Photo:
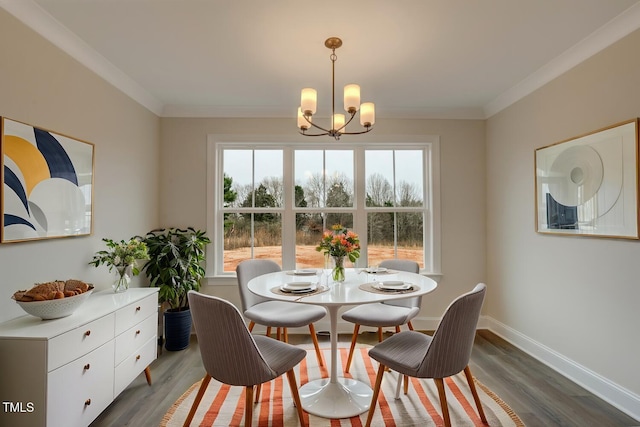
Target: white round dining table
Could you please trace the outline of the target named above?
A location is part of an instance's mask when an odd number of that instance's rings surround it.
[[[360,269],[346,269],[346,280],[341,283],[331,283],[330,277],[327,290],[306,295],[278,292],[279,288],[286,283],[305,281],[315,283],[319,281],[319,275],[296,275],[294,270],[271,273],[259,276],[249,281],[248,287],[251,292],[260,296],[275,300],[324,306],[327,310],[330,318],[330,348],[331,352],[330,369],[330,377],[312,380],[303,385],[299,391],[303,409],[311,414],[326,418],[350,418],[369,410],[373,391],[368,383],[338,375],[337,362],[337,331],[338,311],[342,306],[366,304],[425,295],[436,289],[437,285],[433,279],[414,273],[395,271],[374,275],[368,274]],[[413,290],[407,293],[389,292],[378,292],[360,289],[375,279],[379,282],[391,280],[411,284]]]

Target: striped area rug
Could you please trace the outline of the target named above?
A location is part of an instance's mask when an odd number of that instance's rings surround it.
[[[444,426],[436,387],[432,380],[410,379],[409,395],[402,394],[399,400],[394,399],[398,373],[386,371],[372,426]],[[212,379],[195,415],[192,426],[244,426],[244,388],[225,385]],[[286,376],[283,376],[262,386],[260,401],[254,406],[252,426],[299,426],[297,413],[293,405]],[[445,380],[451,420],[454,426],[484,426],[477,414],[474,403],[463,373]],[[502,400],[482,384],[476,381],[477,390],[490,426],[504,426],[523,427],[521,420]],[[160,427],[174,427],[183,425],[199,386],[198,382],[190,387],[171,407],[162,420]],[[377,370],[377,362],[367,356],[369,347],[362,347],[356,350],[350,373],[345,375],[373,385]],[[330,376],[326,367],[318,367],[314,350],[308,350],[308,355],[296,369],[296,377],[299,386],[310,380]],[[359,416],[347,419],[332,420],[304,413],[309,426],[363,426],[367,416],[366,412]],[[343,366],[347,359],[348,349],[340,349],[338,360]],[[330,362],[330,349],[323,349],[326,364]]]

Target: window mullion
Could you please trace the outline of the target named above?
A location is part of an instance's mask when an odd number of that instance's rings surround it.
[[[252,208],[255,208],[256,202],[256,196],[255,173],[255,148],[251,152],[251,202]],[[251,211],[250,232],[250,254],[251,258],[255,258],[255,214]]]
[[[365,154],[365,148],[361,146],[355,148],[354,163],[355,180],[354,187],[354,200],[353,207],[355,208],[354,215],[354,229],[359,233],[361,248],[361,257],[356,261],[356,266],[361,267],[365,267],[367,263],[368,255],[367,249],[368,245],[367,220],[367,212],[365,208],[366,203]]]
[[[294,149],[291,147],[285,147],[283,154],[283,194],[284,210],[282,214],[282,263],[283,269],[296,269],[295,253],[296,239],[296,219],[294,210],[295,196],[294,169]]]

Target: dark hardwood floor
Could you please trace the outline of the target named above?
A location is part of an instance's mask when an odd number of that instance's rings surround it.
[[[473,374],[500,397],[516,412],[527,427],[549,426],[620,427],[640,426],[640,423],[578,386],[489,331],[482,330],[477,333],[470,365]],[[204,376],[196,337],[192,337],[192,342],[187,349],[177,352],[163,351],[151,366],[153,385],[148,387],[143,373],[92,423],[91,427],[132,426],[136,427],[158,426],[163,416],[175,400],[190,386]],[[308,344],[312,341],[308,335],[290,335],[290,342],[294,344]],[[359,338],[360,343],[375,344],[377,334],[365,332]],[[344,346],[348,346],[350,335],[340,335],[339,342]],[[329,345],[328,337],[318,337],[322,344]]]

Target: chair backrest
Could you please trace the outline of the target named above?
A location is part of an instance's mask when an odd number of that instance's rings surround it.
[[[426,355],[418,371],[419,377],[430,378],[444,378],[459,373],[468,365],[476,332],[476,329],[487,286],[483,283],[479,283],[473,290],[456,298],[449,306],[445,312],[436,330]]]
[[[415,261],[403,259],[390,259],[382,261],[378,266],[393,270],[404,271],[412,273],[419,273],[419,264]],[[396,300],[382,302],[385,304],[403,307],[413,308],[414,307],[421,308],[422,297],[413,297],[411,298],[400,299]]]
[[[269,273],[281,271],[280,266],[275,262],[271,260],[261,259],[248,259],[239,263],[236,268],[237,279],[242,309],[244,311],[259,303],[267,301],[269,300],[254,294],[248,289],[248,282],[252,279],[261,275]]]
[[[259,384],[275,378],[275,372],[268,366],[246,326],[242,316],[236,307],[228,301],[191,290],[188,294],[190,309],[204,367],[208,374],[215,379],[225,384],[247,386]]]

